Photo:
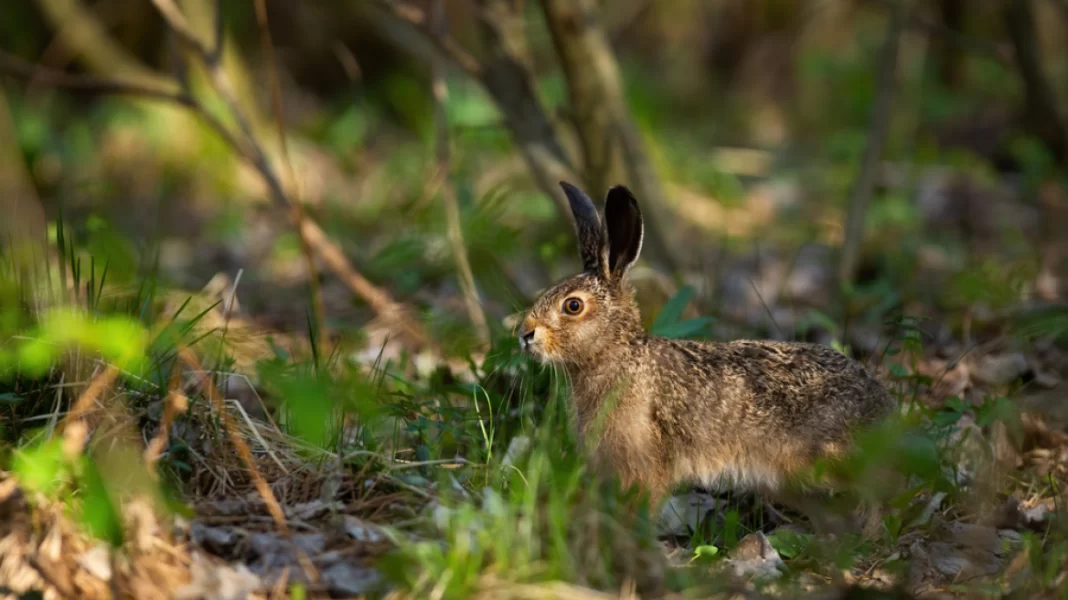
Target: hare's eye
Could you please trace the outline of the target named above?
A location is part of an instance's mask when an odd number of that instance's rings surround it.
[[[573,297],[565,300],[563,306],[564,312],[570,315],[577,315],[582,312],[584,305],[583,300]]]

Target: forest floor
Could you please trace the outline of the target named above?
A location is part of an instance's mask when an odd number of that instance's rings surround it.
[[[430,369],[386,346],[365,342],[357,370],[379,386],[376,397],[388,415],[371,428],[366,417],[347,417],[327,443],[310,444],[276,419],[288,412],[267,407],[283,394],[264,383],[264,370],[219,367],[211,377],[189,367],[169,394],[122,379],[96,399],[89,421],[96,432],[88,449],[108,483],[118,538],[94,532],[86,472],[58,467],[71,442],[65,415],[54,412],[46,418],[60,443],[18,453],[15,472],[0,475],[0,597],[136,598],[351,597],[609,598],[667,594],[683,597],[862,597],[855,587],[906,597],[1053,597],[1064,592],[1068,541],[1063,532],[1064,482],[1068,477],[1068,403],[1064,403],[1068,351],[1049,338],[1009,336],[999,315],[974,319],[969,340],[956,339],[945,324],[897,326],[898,340],[884,341],[879,374],[901,399],[903,413],[920,414],[939,453],[934,472],[915,472],[911,488],[896,491],[878,536],[867,539],[816,539],[802,519],[751,496],[691,488],[671,498],[646,535],[614,504],[585,489],[582,466],[554,456],[553,438],[567,427],[557,417],[532,429],[507,425],[524,400],[548,404],[563,397],[557,378],[531,368],[507,343],[469,364],[430,359]],[[299,348],[300,340],[245,331],[241,315],[223,315],[216,305],[191,328],[210,331],[211,318],[225,319],[235,341],[262,353],[266,344]],[[155,469],[132,468],[169,422],[169,442]],[[82,393],[108,369],[97,362],[83,367]],[[334,393],[351,383],[344,367],[326,368]],[[39,391],[54,392],[72,384],[47,380]],[[164,495],[150,483],[161,477],[172,485]],[[56,481],[79,484],[56,493]],[[330,408],[312,417],[331,419]]]

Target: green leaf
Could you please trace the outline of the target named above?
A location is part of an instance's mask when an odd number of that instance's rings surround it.
[[[725,512],[724,517],[722,533],[722,542],[728,550],[733,549],[737,544],[740,538],[739,531],[741,527],[741,516],[738,508],[731,508]]]
[[[793,558],[803,553],[811,540],[811,536],[786,529],[780,529],[767,536],[768,541],[782,557],[788,559]]]
[[[1001,397],[987,399],[977,410],[976,423],[981,427],[985,427],[995,422],[1011,422],[1014,418],[1016,414],[1016,406],[1011,400]]]
[[[904,366],[899,363],[888,363],[888,368],[890,372],[894,377],[901,378],[907,378],[909,374],[908,370]]]
[[[20,367],[25,373],[31,377],[39,377],[47,373],[56,353],[55,347],[44,340],[38,339],[33,339],[23,344],[19,347],[17,356]]]
[[[698,317],[684,321],[653,328],[652,334],[668,338],[684,338],[695,334],[706,328],[713,320],[709,317]]]
[[[968,408],[960,397],[954,395],[946,398],[943,404],[944,409],[959,412],[965,412]]]
[[[714,545],[702,545],[694,548],[693,553],[693,560],[706,560],[711,559],[719,554],[719,548]]]
[[[814,325],[821,327],[827,331],[836,335],[839,329],[837,323],[829,316],[825,313],[815,309],[810,309],[800,320],[798,324],[798,329],[804,329]]]
[[[952,411],[940,411],[933,416],[932,420],[937,427],[947,427],[956,423],[959,421],[962,415],[960,412]]]
[[[60,439],[53,439],[37,447],[18,452],[15,456],[13,470],[21,485],[31,491],[41,493],[49,497],[62,483],[66,465],[66,460],[64,456]]]
[[[653,323],[652,329],[655,330],[678,322],[694,294],[694,290],[692,286],[686,285],[679,290],[661,309]]]
[[[324,381],[311,377],[286,379],[281,387],[286,391],[286,398],[291,409],[295,433],[312,444],[322,447],[331,439],[333,428],[335,404],[332,399],[329,387]]]
[[[123,535],[121,519],[117,508],[98,469],[92,461],[85,459],[81,482],[84,493],[81,509],[81,522],[92,535],[108,543],[113,547],[120,547],[123,542]]]
[[[883,523],[884,528],[891,537],[892,540],[896,542],[902,530],[903,524],[902,520],[898,515],[890,514],[884,518]]]

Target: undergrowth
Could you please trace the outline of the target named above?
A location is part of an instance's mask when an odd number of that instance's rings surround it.
[[[411,597],[464,598],[508,586],[562,582],[604,591],[632,589],[643,595],[708,595],[739,588],[728,567],[741,539],[762,531],[785,562],[785,572],[768,589],[797,594],[813,581],[836,582],[846,573],[880,568],[902,574],[909,570],[899,544],[952,522],[979,520],[1020,482],[998,475],[995,452],[984,436],[996,428],[1019,438],[1020,420],[1013,402],[998,394],[973,405],[955,397],[931,405],[923,395],[938,381],[919,372],[924,336],[918,320],[900,316],[887,329],[895,333],[870,360],[883,370],[901,406],[899,418],[859,437],[856,452],[842,460],[816,465],[811,476],[834,480],[840,492],[827,503],[827,510],[848,512],[857,500],[883,507],[875,537],[848,535],[832,541],[816,539],[797,515],[786,515],[750,494],[725,494],[682,535],[665,536],[640,495],[590,474],[574,439],[563,377],[523,358],[508,332],[496,331],[494,345],[483,357],[468,356],[462,373],[443,364],[427,376],[414,375],[410,356],[362,364],[351,357],[344,342],[313,341],[304,351],[273,347],[273,356],[257,360],[252,388],[263,412],[257,418],[214,401],[212,390],[230,391],[233,360],[225,301],[166,301],[150,264],[137,286],[108,282],[108,271],[74,242],[60,221],[54,259],[41,263],[6,254],[0,264],[0,293],[5,301],[0,326],[0,408],[3,412],[3,464],[35,496],[63,500],[87,532],[117,549],[123,548],[122,504],[132,495],[147,495],[162,513],[194,516],[188,500],[236,490],[257,476],[233,456],[236,429],[262,466],[280,454],[309,466],[315,485],[325,489],[330,465],[412,500],[408,518],[382,523],[396,546],[377,563],[391,585]],[[1020,589],[1043,591],[1062,585],[1058,570],[1068,553],[1066,538],[1052,531],[1026,533],[1017,547],[1035,575]],[[685,286],[658,312],[652,332],[675,337],[707,337],[711,316],[683,318],[694,289]],[[222,311],[221,327],[204,325],[212,311]],[[223,470],[234,473],[205,484],[204,474]],[[834,322],[815,313],[811,323]],[[154,438],[164,442],[149,456]]]

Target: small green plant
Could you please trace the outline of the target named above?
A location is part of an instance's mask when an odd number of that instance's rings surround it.
[[[671,338],[683,338],[699,334],[706,329],[713,320],[709,317],[697,317],[683,320],[682,316],[694,293],[694,287],[687,285],[681,288],[659,311],[650,329],[651,334]]]
[[[805,553],[813,539],[813,535],[803,533],[790,529],[780,528],[767,536],[770,543],[783,558],[788,560],[800,557]]]
[[[693,550],[692,557],[690,562],[707,562],[716,559],[720,556],[719,551],[719,547],[711,544],[696,546]]]

